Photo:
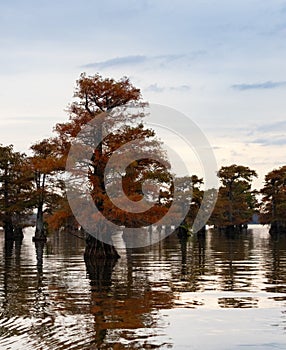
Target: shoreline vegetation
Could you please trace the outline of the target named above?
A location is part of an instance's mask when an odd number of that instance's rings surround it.
[[[54,136],[37,142],[31,146],[31,156],[13,150],[13,145],[0,145],[0,225],[3,229],[6,241],[21,241],[23,237],[23,228],[30,226],[35,219],[35,234],[32,241],[46,242],[48,232],[65,230],[76,235],[79,231],[85,238],[86,249],[84,255],[86,262],[93,258],[119,259],[119,255],[114,247],[97,239],[82,228],[73,214],[68,202],[64,178],[66,170],[66,162],[71,145],[85,125],[91,121],[95,121],[93,136],[97,141],[91,157],[88,161],[88,175],[86,181],[94,203],[102,215],[115,224],[128,227],[142,227],[156,224],[168,211],[172,204],[174,192],[174,183],[169,164],[160,142],[153,131],[144,127],[144,107],[148,104],[142,99],[140,90],[134,87],[126,76],[118,81],[111,78],[104,78],[98,74],[87,76],[84,72],[77,81],[73,101],[68,108],[69,120],[65,123],[57,124],[54,129]],[[260,191],[252,189],[252,181],[257,175],[256,171],[246,166],[234,164],[229,166],[222,166],[217,175],[220,181],[219,191],[212,189],[202,190],[203,179],[195,175],[175,178],[178,185],[177,194],[181,200],[189,205],[189,211],[177,231],[179,235],[188,235],[206,193],[210,199],[217,195],[217,201],[207,224],[212,225],[219,231],[229,233],[238,233],[244,231],[255,215],[261,224],[270,224],[270,235],[286,234],[286,165],[271,171],[265,175],[264,187]],[[154,202],[156,191],[150,185],[148,195],[153,207],[140,215],[117,208],[108,197],[105,185],[104,173],[105,167],[113,153],[122,146],[135,140],[140,140],[136,147],[150,153],[150,159],[140,159],[132,161],[127,167],[124,174],[116,174],[120,171],[114,167],[111,181],[122,181],[123,193],[131,202],[137,203],[144,197],[143,184],[148,180],[155,181],[160,190],[158,199]],[[101,235],[109,235],[108,228],[97,217]],[[131,105],[141,112],[131,114],[124,109]],[[152,151],[165,161],[162,164],[152,158]],[[122,193],[117,191],[114,195],[120,202]],[[197,233],[204,234],[205,226]],[[103,137],[107,129],[108,135]],[[84,211],[81,216],[87,215]]]

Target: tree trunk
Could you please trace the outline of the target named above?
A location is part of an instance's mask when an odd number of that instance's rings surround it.
[[[3,221],[3,227],[5,234],[5,241],[14,240],[14,228],[13,226],[11,217],[7,216],[6,217]]]
[[[23,230],[23,228],[18,226],[15,226],[14,229],[14,240],[17,241],[22,241],[24,237]]]
[[[186,237],[190,236],[190,232],[188,228],[187,223],[186,225],[184,221],[177,229],[176,232],[177,230],[177,235],[180,237]]]
[[[98,259],[102,258],[103,259],[116,259],[120,258],[119,254],[115,248],[112,244],[108,244],[99,240],[93,236],[88,234],[86,240],[86,245],[84,255],[85,260],[88,259],[94,259],[94,258]]]
[[[4,202],[4,212],[3,227],[5,234],[5,241],[14,240],[14,230],[12,220],[12,216],[8,209],[10,205],[9,196],[9,192],[8,173],[8,167],[5,168],[4,181],[1,190],[3,190]]]
[[[3,226],[5,234],[5,241],[13,240],[18,241],[22,241],[24,237],[23,230],[23,228],[22,227],[13,225],[11,217],[6,217],[4,221]]]
[[[205,236],[206,234],[206,226],[205,225],[198,231],[197,232],[197,236]]]
[[[14,245],[14,241],[12,240],[5,240],[4,250],[5,258],[5,259],[7,258],[11,258],[13,254]],[[9,259],[5,260],[5,263],[9,262],[8,261],[8,260]]]
[[[285,234],[286,232],[286,223],[284,222],[278,221],[274,221],[273,223],[272,221],[269,232],[272,235],[276,235]]]
[[[182,259],[181,262],[181,281],[186,279],[185,278],[187,273],[187,245],[188,237],[185,235],[182,235],[178,236],[180,242],[181,254]]]
[[[46,231],[44,223],[43,212],[43,205],[41,202],[38,207],[36,219],[36,225],[35,236],[33,237],[33,241],[46,241]]]
[[[92,287],[92,291],[96,291],[101,292],[105,290],[110,288],[112,281],[111,279],[114,266],[116,265],[117,259],[106,259],[102,258],[96,259],[85,258],[86,269],[90,280],[90,283]]]
[[[44,241],[35,241],[36,258],[37,262],[37,268],[38,274],[40,274],[41,275],[43,271],[43,255],[45,243]]]

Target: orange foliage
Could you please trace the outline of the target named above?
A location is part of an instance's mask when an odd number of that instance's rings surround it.
[[[120,107],[125,107],[130,104],[138,106],[141,110],[146,104],[141,101],[140,90],[134,87],[126,76],[118,81],[111,79],[106,79],[97,74],[90,76],[82,74],[78,80],[74,96],[76,100],[67,108],[71,118],[67,123],[57,124],[55,130],[62,145],[66,145],[62,153],[67,155],[71,143],[88,122],[95,121],[93,133],[94,139],[100,141],[95,147],[89,163],[88,181],[91,188],[91,194],[98,209],[107,219],[119,225],[124,225],[128,227],[139,227],[156,222],[165,215],[171,202],[172,183],[169,171],[169,165],[160,143],[156,138],[153,130],[145,129],[142,123],[142,113],[126,113],[122,110],[117,113],[110,113]],[[104,178],[104,172],[107,164],[114,152],[127,143],[136,140],[138,150],[143,149],[150,154],[150,159],[141,159],[129,165],[125,170],[125,174],[113,177],[111,181],[123,181],[124,195],[134,202],[139,202],[143,198],[142,185],[148,179],[157,183],[157,188],[164,188],[160,195],[166,200],[154,203],[151,209],[141,213],[130,213],[127,208],[123,210],[114,205],[106,193]],[[63,213],[59,213],[53,216],[52,226],[56,226],[56,221],[63,222]],[[161,158],[166,160],[163,165],[151,158],[153,153],[160,154]],[[151,197],[157,191],[148,184]],[[103,132],[106,128],[108,132],[107,136],[103,138]],[[121,194],[115,194],[116,199],[120,201]],[[113,175],[117,173],[116,165],[113,170]],[[82,212],[82,216],[90,214]],[[79,141],[78,147],[79,151],[81,146]]]

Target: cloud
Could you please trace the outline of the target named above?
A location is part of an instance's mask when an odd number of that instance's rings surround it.
[[[130,56],[118,57],[103,61],[99,62],[90,63],[83,66],[83,68],[93,68],[102,69],[119,66],[141,64],[147,61],[147,57],[142,55],[132,55]]]
[[[252,143],[261,144],[259,145],[266,146],[282,146],[286,145],[286,137],[284,136],[276,137],[278,136],[272,136],[274,137],[263,138],[259,138],[252,141]]]
[[[260,83],[242,84],[235,84],[231,86],[233,89],[243,91],[247,90],[251,90],[260,89],[260,90],[267,89],[273,89],[281,87],[286,86],[286,81],[272,82],[274,81],[268,81]]]
[[[39,125],[44,124],[46,123],[50,125],[52,123],[56,124],[59,120],[59,116],[52,116],[48,115],[41,119],[36,115],[32,116],[21,116],[17,117],[15,116],[11,116],[8,118],[1,118],[0,121],[0,126],[3,127],[25,125],[29,124],[30,125]],[[52,126],[51,129],[49,130],[52,130]]]
[[[261,137],[251,141],[251,143],[256,143],[261,145],[262,146],[285,146],[286,144],[286,137],[283,135],[274,135],[272,136],[270,135],[266,137]]]
[[[117,57],[102,61],[90,63],[83,65],[82,68],[87,68],[104,69],[114,67],[119,67],[129,65],[140,65],[148,63],[148,65],[157,65],[162,66],[167,65],[176,61],[185,59],[186,61],[194,60],[199,57],[206,54],[206,52],[202,50],[198,51],[195,51],[191,53],[187,54],[166,54],[154,56],[138,55],[132,55]]]
[[[146,91],[158,93],[163,92],[168,90],[171,91],[183,92],[188,91],[191,89],[191,86],[187,85],[169,86],[160,86],[156,83],[150,85],[144,89]]]
[[[179,59],[185,58],[187,56],[183,54],[169,54],[167,55],[163,55],[155,56],[151,57],[153,56],[148,57],[152,60],[156,60],[161,61],[167,63],[169,63]]]
[[[180,85],[178,86],[172,86],[171,85],[170,90],[183,92],[184,91],[188,91],[192,88],[188,85]]]
[[[259,132],[268,132],[266,133],[273,132],[281,132],[281,130],[285,130],[286,132],[286,120],[284,121],[280,121],[272,123],[261,125],[256,127],[256,131]]]
[[[157,83],[154,84],[149,85],[149,86],[143,90],[147,91],[159,93],[164,91],[167,88],[160,86],[159,87]]]
[[[252,127],[250,132],[247,132],[246,134],[248,138],[248,142],[252,144],[258,144],[262,146],[282,146],[286,145],[286,137],[284,131],[286,131],[286,120],[275,121],[275,122],[258,125],[256,127]]]

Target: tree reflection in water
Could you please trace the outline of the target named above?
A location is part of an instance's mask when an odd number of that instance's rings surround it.
[[[169,318],[170,312],[174,315],[180,315],[181,310],[192,319],[197,314],[201,319],[202,326],[207,321],[205,311],[209,308],[214,308],[219,312],[225,309],[243,309],[247,314],[247,309],[262,308],[272,315],[272,309],[281,310],[281,319],[275,319],[279,329],[285,327],[285,306],[286,278],[286,237],[274,238],[259,228],[232,237],[209,230],[205,237],[192,237],[182,240],[174,233],[155,245],[135,249],[121,249],[119,260],[102,259],[83,261],[84,241],[63,232],[49,238],[49,242],[44,245],[40,242],[32,243],[30,235],[25,235],[23,242],[6,242],[0,239],[2,249],[0,269],[0,349],[50,350],[125,349],[172,348],[173,334],[168,332],[167,322],[173,322],[171,330],[176,326],[177,319]],[[265,327],[272,327],[273,317],[270,325],[265,318]]]
[[[164,345],[171,345],[164,342],[159,343],[153,339],[159,326],[159,318],[156,311],[160,308],[172,308],[172,293],[152,290],[151,283],[148,278],[148,270],[144,271],[143,265],[145,261],[140,261],[140,256],[144,257],[149,248],[126,249],[125,255],[126,264],[119,264],[118,260],[110,259],[89,259],[85,261],[88,275],[90,280],[91,290],[90,312],[94,317],[94,324],[95,336],[90,348],[96,349],[113,349],[151,349],[160,348]],[[139,273],[135,273],[134,267],[141,264],[142,269]],[[116,277],[112,278],[113,272],[117,264]]]

